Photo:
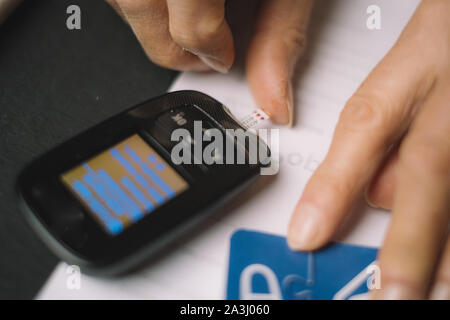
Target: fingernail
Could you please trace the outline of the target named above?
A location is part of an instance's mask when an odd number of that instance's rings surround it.
[[[265,113],[269,115],[270,119],[275,123],[292,127],[293,123],[292,118],[293,118],[292,113],[293,108],[292,107],[292,102],[288,100],[287,100],[286,105],[285,107],[284,104],[281,104],[278,99],[277,101],[272,101],[271,107],[270,108],[264,107],[266,106],[261,106]]]
[[[294,112],[293,104],[293,100],[292,87],[290,83],[286,89],[286,93],[283,93],[281,97],[275,98],[273,100],[269,100],[263,105],[261,107],[270,117],[270,118],[274,123],[291,127],[293,126],[294,122],[293,112]]]
[[[200,59],[207,65],[216,71],[224,74],[228,73],[228,69],[224,63],[218,59],[211,57],[199,56]]]
[[[289,98],[287,102],[288,119],[287,126],[291,128],[293,127],[293,104],[291,100]]]
[[[289,127],[293,127],[294,123],[294,116],[293,99],[292,86],[290,83],[288,86],[288,94],[287,105],[288,117],[288,121],[287,126]]]
[[[450,285],[449,285],[445,283],[437,283],[433,288],[430,294],[430,299],[433,300],[449,300],[450,298]]]
[[[298,214],[294,216],[291,222],[288,237],[288,243],[291,248],[295,250],[305,250],[312,249],[312,245],[315,241],[319,232],[321,225],[321,214],[314,205],[306,204],[301,204],[298,209]]]
[[[379,290],[375,293],[375,299],[382,300],[406,300],[417,299],[418,297],[414,292],[409,289],[404,287],[404,286],[395,285],[391,285]]]
[[[375,209],[380,209],[380,207],[379,207],[370,200],[369,193],[369,187],[367,187],[364,192],[364,197],[367,204],[371,207]]]

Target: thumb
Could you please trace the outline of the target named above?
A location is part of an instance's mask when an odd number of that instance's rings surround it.
[[[168,0],[169,24],[170,33],[174,41],[183,48],[196,55],[207,65],[213,69],[220,72],[226,73],[233,63],[234,57],[234,46],[232,34],[228,24],[225,18],[225,0],[185,0],[181,1],[177,0]]]
[[[293,125],[293,110],[292,77],[295,66],[305,48],[306,32],[312,7],[313,0],[265,0],[261,6],[255,32],[248,51],[246,65],[247,80],[251,91],[258,106],[268,113],[273,121],[280,124]]]

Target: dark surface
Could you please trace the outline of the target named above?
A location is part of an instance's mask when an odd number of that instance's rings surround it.
[[[76,134],[108,117],[149,98],[164,93],[177,73],[157,67],[149,62],[130,30],[112,10],[101,0],[27,0],[18,9],[0,29],[0,255],[0,299],[33,298],[45,281],[58,260],[37,238],[28,226],[18,209],[14,187],[16,176],[23,166],[35,157]],[[70,31],[66,28],[66,7],[71,4],[78,4],[82,11],[82,30]]]

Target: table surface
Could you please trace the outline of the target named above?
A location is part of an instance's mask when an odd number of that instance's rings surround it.
[[[147,58],[128,26],[102,0],[49,0],[31,1],[27,0],[21,5],[0,29],[0,228],[0,299],[28,299],[34,297],[56,265],[57,259],[40,241],[28,226],[19,210],[14,188],[17,175],[25,165],[40,154],[108,117],[147,99],[165,92],[178,73],[155,66]],[[81,7],[82,29],[70,31],[66,27],[66,7],[75,3]]]

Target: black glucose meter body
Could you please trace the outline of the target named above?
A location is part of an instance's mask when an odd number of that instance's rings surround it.
[[[222,164],[188,163],[174,164],[171,157],[171,149],[179,142],[171,140],[171,133],[178,128],[185,128],[193,135],[194,121],[201,121],[202,128],[215,128],[224,133],[225,140],[233,139],[235,156],[242,156],[248,159],[251,138],[243,145],[225,133],[229,129],[243,129],[222,104],[207,95],[193,91],[180,91],[163,95],[139,105],[109,119],[55,148],[35,161],[22,172],[18,181],[18,189],[22,206],[33,228],[47,245],[65,262],[79,266],[84,273],[111,275],[122,273],[146,260],[173,241],[215,210],[221,204],[247,186],[259,176],[262,163]]]

